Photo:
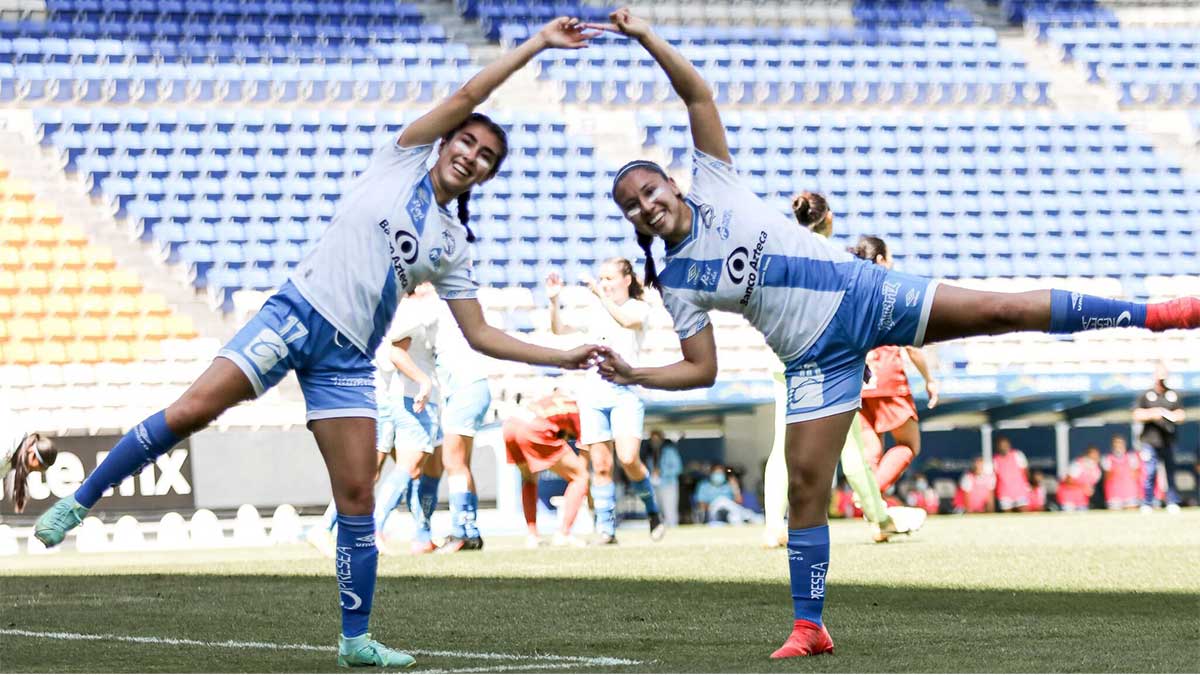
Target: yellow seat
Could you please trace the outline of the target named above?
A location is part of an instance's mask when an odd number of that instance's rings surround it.
[[[32,245],[37,246],[53,247],[60,245],[60,232],[58,227],[47,225],[30,225],[26,227],[27,237]]]
[[[173,315],[167,321],[167,326],[170,336],[177,339],[190,339],[199,337],[191,317],[186,315]]]
[[[46,313],[42,296],[22,294],[13,298],[12,303],[13,312],[16,316],[37,319],[44,317]]]
[[[108,332],[111,338],[126,341],[131,341],[137,337],[138,332],[132,321],[128,318],[122,317],[114,317],[109,319],[108,324]]]
[[[82,255],[87,264],[90,268],[108,271],[115,269],[116,263],[111,250],[108,247],[91,245],[82,247]]]
[[[68,362],[65,346],[60,342],[48,342],[34,344],[36,359],[40,363],[57,364],[64,364]]]
[[[136,294],[142,291],[142,283],[136,274],[130,270],[124,269],[116,269],[109,273],[114,291],[119,293]]]
[[[56,241],[63,245],[78,247],[83,247],[87,246],[89,241],[82,229],[74,225],[67,224],[54,227]]]
[[[11,341],[5,344],[3,356],[5,363],[19,365],[34,365],[38,360],[33,345],[26,342],[13,342]]]
[[[27,246],[29,242],[24,227],[16,224],[4,223],[0,225],[0,246],[5,247],[23,248]]]
[[[34,319],[17,316],[7,322],[10,341],[30,342],[39,341],[41,338],[38,322]]]
[[[140,315],[140,310],[138,306],[136,296],[125,293],[115,293],[111,298],[111,313],[116,316],[131,317],[135,317]]]
[[[43,294],[49,293],[52,289],[50,276],[44,271],[38,270],[26,270],[18,274],[18,281],[21,287],[28,293]]]
[[[55,266],[60,269],[77,271],[82,269],[88,265],[82,256],[83,250],[77,247],[58,247],[51,250]]]
[[[24,253],[23,258],[25,268],[48,270],[55,268],[52,252],[56,249],[38,246],[27,248]]]
[[[16,275],[10,271],[0,269],[0,294],[12,295],[18,293],[19,289]]]
[[[33,200],[35,195],[32,187],[28,182],[23,180],[10,178],[7,182],[7,195],[8,199],[20,202],[29,202]]]
[[[107,362],[112,362],[123,363],[132,361],[132,351],[128,342],[115,340],[110,340],[101,343],[99,349],[99,355],[101,360]]]
[[[83,284],[78,271],[66,269],[61,269],[54,273],[53,279],[55,287],[59,293],[75,295],[81,293],[83,289]]]
[[[33,222],[45,225],[60,225],[63,221],[63,217],[54,204],[43,202],[35,202],[32,207],[32,214]]]
[[[9,224],[18,225],[28,225],[33,222],[27,203],[16,201],[9,201],[4,205],[3,217]]]
[[[100,318],[86,317],[84,318],[78,318],[72,321],[73,334],[80,340],[85,341],[100,342],[106,340],[108,336],[105,325]]]
[[[4,269],[12,271],[24,267],[24,262],[19,251],[16,247],[6,246],[0,246],[0,269]]]
[[[6,320],[14,316],[14,311],[11,298],[6,295],[0,295],[0,320]]]
[[[95,294],[85,294],[80,296],[78,303],[79,313],[85,316],[95,318],[102,317],[107,317],[111,312],[111,296]]]
[[[50,341],[59,342],[65,342],[74,340],[74,334],[72,325],[70,320],[60,317],[50,317],[42,319],[39,323],[41,332],[44,338]]]
[[[81,281],[84,289],[91,293],[99,293],[108,294],[112,292],[113,288],[109,273],[102,270],[94,269],[89,269],[81,274]]]
[[[79,314],[79,309],[75,300],[75,296],[57,293],[47,296],[44,302],[45,310],[48,315],[62,317],[72,318]]]
[[[145,340],[159,340],[166,339],[169,335],[166,322],[162,317],[142,317],[138,322],[138,328],[140,337]]]
[[[81,363],[98,363],[100,360],[99,349],[97,343],[76,341],[72,342],[66,344],[66,349],[67,357],[70,362]]]
[[[166,317],[170,312],[165,296],[157,293],[143,293],[135,297],[141,314],[145,316],[153,316]]]

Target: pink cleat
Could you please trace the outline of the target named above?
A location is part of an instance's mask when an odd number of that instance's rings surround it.
[[[1154,303],[1147,306],[1146,327],[1153,331],[1162,331],[1170,329],[1189,329],[1200,328],[1200,298],[1190,297],[1182,297],[1170,301]]]
[[[783,645],[771,655],[771,659],[780,659],[833,653],[834,647],[831,637],[825,627],[803,619],[797,619],[794,623],[793,631]]]

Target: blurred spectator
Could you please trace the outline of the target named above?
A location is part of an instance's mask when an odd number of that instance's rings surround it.
[[[999,511],[1027,510],[1029,502],[1030,484],[1028,478],[1028,463],[1025,455],[1021,450],[1013,448],[1009,439],[1003,435],[996,439],[995,452],[993,458],[993,468],[996,480],[996,498]]]
[[[1160,462],[1165,470],[1167,509],[1176,513],[1179,509],[1179,499],[1175,484],[1175,461],[1174,457],[1177,426],[1185,421],[1185,414],[1178,393],[1168,387],[1165,381],[1169,375],[1165,365],[1160,362],[1156,367],[1154,375],[1154,385],[1141,396],[1134,411],[1134,420],[1144,425],[1140,438],[1140,450],[1145,468],[1145,481],[1143,485],[1142,504],[1149,509],[1156,501],[1157,468]]]
[[[1123,435],[1117,434],[1112,437],[1110,454],[1104,456],[1101,466],[1104,472],[1104,491],[1106,506],[1110,509],[1120,509],[1137,508],[1141,501],[1143,464],[1138,454],[1127,451],[1127,444]]]
[[[1075,459],[1069,466],[1066,477],[1060,482],[1057,492],[1057,500],[1061,508],[1065,511],[1083,511],[1088,510],[1090,502],[1102,475],[1100,464],[1101,457],[1099,448],[1095,446],[1089,446],[1083,455]]]
[[[958,493],[956,497],[956,512],[977,513],[992,512],[996,509],[994,502],[996,482],[995,475],[986,464],[981,456],[974,460],[970,471],[964,473],[960,479]]]
[[[749,522],[762,522],[761,515],[743,506],[741,492],[736,479],[732,480],[726,466],[719,464],[715,464],[706,478],[697,485],[695,499],[697,507],[707,523],[727,522],[731,524],[743,524]]]
[[[1031,484],[1028,501],[1027,511],[1045,511],[1047,502],[1046,478],[1040,470],[1034,470],[1031,475],[1030,482]]]
[[[915,474],[912,489],[907,493],[906,502],[908,506],[922,509],[933,516],[939,512],[940,499],[937,493],[929,483],[925,474]]]
[[[674,442],[667,439],[661,430],[656,429],[651,431],[648,443],[650,454],[648,464],[651,468],[651,478],[659,500],[665,524],[670,527],[679,525],[679,480],[683,470],[682,458]]]

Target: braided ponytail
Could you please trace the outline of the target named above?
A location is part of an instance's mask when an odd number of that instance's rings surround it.
[[[637,236],[637,242],[643,251],[646,259],[644,269],[644,284],[662,292],[662,287],[659,280],[652,251],[653,236],[639,233]]]
[[[466,238],[468,243],[473,243],[477,240],[469,224],[469,212],[468,205],[471,195],[469,190],[457,196],[457,216],[460,222],[465,228],[467,233]]]

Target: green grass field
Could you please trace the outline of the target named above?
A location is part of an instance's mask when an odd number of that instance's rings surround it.
[[[482,554],[382,558],[372,631],[385,643],[416,652],[420,672],[876,672],[1194,672],[1200,665],[1200,510],[1179,515],[1126,513],[1054,514],[933,518],[917,536],[885,545],[867,544],[865,525],[842,521],[831,526],[834,545],[825,617],[838,649],[835,656],[774,662],[767,658],[790,630],[791,612],[785,552],[759,549],[757,528],[682,528],[654,545],[642,531],[622,531],[622,546],[604,549],[525,551],[517,540],[492,539]],[[0,559],[0,672],[309,672],[335,670],[332,650],[339,626],[332,563],[304,546],[175,554],[26,556]]]

